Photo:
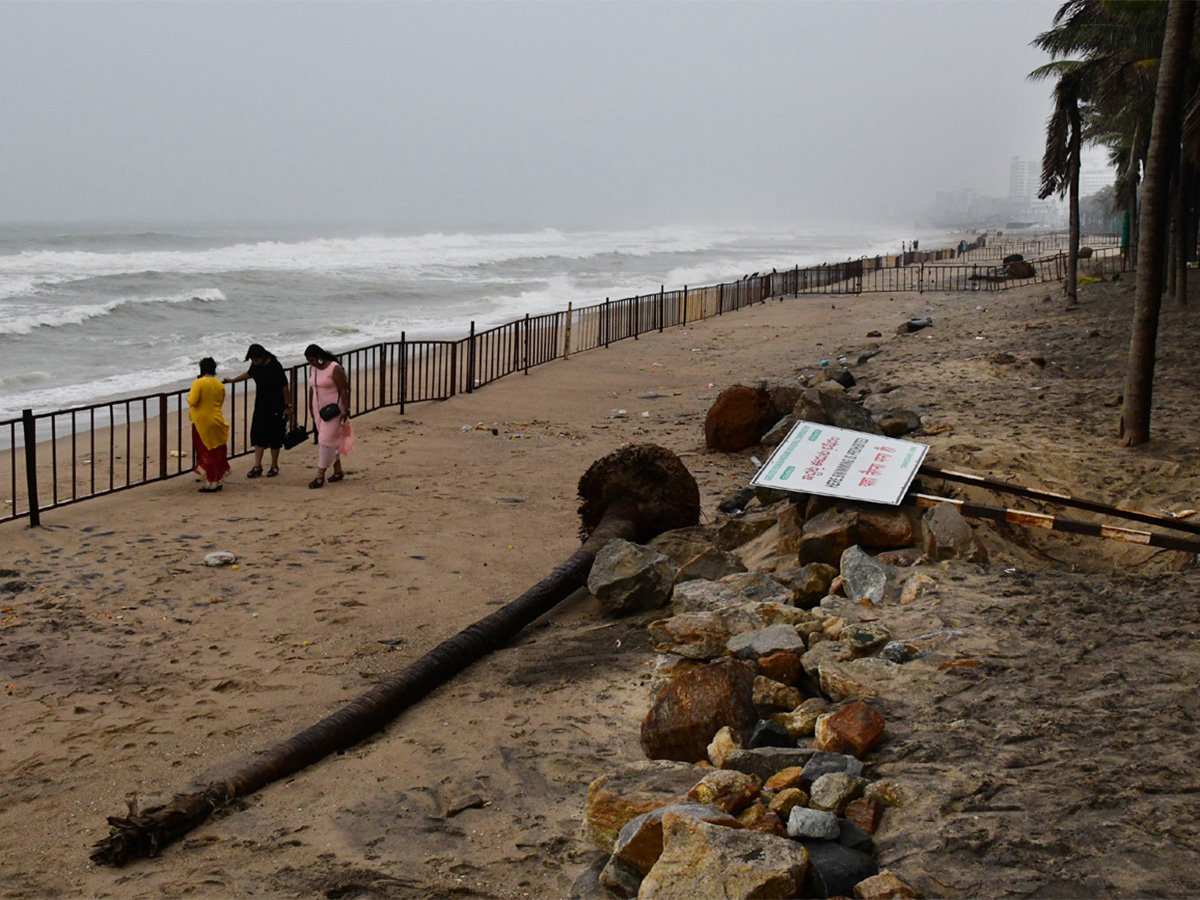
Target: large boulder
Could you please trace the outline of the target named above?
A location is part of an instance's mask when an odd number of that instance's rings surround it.
[[[750,728],[758,718],[753,701],[754,680],[758,673],[757,665],[748,661],[725,658],[681,677],[665,686],[643,720],[640,740],[642,748],[648,758],[693,762],[708,760],[708,744],[724,725],[738,731]]]
[[[656,760],[631,763],[603,775],[591,782],[584,809],[583,836],[595,846],[608,853],[612,852],[618,834],[629,821],[648,811],[676,803],[686,803],[688,793],[709,770],[678,762]]]
[[[651,548],[619,539],[612,539],[599,551],[588,577],[588,588],[606,610],[617,615],[654,609],[665,605],[670,598],[676,571],[667,556]]]
[[[705,432],[706,444],[710,449],[725,452],[737,452],[759,444],[762,438],[780,418],[780,413],[766,388],[735,385],[723,390],[709,410],[705,422]]]
[[[808,853],[802,845],[790,839],[752,830],[728,828],[668,812],[663,815],[663,853],[642,882],[638,896],[644,900],[691,900],[700,897],[722,897],[731,900],[749,900],[753,898],[786,898],[799,896],[807,874]]]

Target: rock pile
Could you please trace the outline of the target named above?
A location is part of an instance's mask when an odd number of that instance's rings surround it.
[[[584,812],[584,836],[603,852],[575,883],[574,898],[823,897],[891,898],[920,896],[893,873],[877,870],[872,837],[889,809],[903,799],[898,783],[867,778],[872,750],[884,736],[886,721],[872,700],[894,670],[953,636],[945,633],[895,639],[879,609],[910,602],[930,578],[922,573],[903,578],[901,567],[921,561],[954,558],[982,561],[984,553],[967,522],[948,504],[918,515],[915,511],[758,489],[728,495],[714,523],[664,533],[645,546],[614,541],[600,554],[588,587],[613,614],[670,606],[670,615],[649,623],[648,633],[657,657],[639,741],[647,759],[608,772],[591,783]],[[752,419],[761,444],[777,443],[798,420],[896,436],[922,428],[921,410],[869,408],[845,396],[847,380],[824,372],[808,383],[793,379],[724,393],[711,409],[705,430],[725,441],[739,429],[723,427],[722,415],[741,424]],[[781,419],[763,432],[762,415],[771,403]]]

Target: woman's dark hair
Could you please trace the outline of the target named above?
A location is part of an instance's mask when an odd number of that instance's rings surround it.
[[[254,343],[249,346],[244,360],[249,360],[257,358],[272,360],[276,358],[273,354],[266,350],[261,344]]]
[[[307,346],[304,352],[304,357],[315,359],[319,361],[339,361],[338,357],[314,343]]]
[[[199,361],[199,370],[201,376],[215,376],[217,368],[215,360],[211,357],[205,357]]]

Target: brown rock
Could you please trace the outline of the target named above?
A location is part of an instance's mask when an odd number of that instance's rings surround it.
[[[781,725],[787,730],[790,737],[795,739],[814,735],[815,725],[818,718],[828,712],[829,708],[828,702],[821,698],[811,698],[806,700],[790,712],[778,713],[771,716],[771,720]]]
[[[694,900],[699,897],[720,897],[736,900],[787,898],[799,896],[807,869],[807,851],[797,841],[748,829],[739,830],[708,824],[667,812],[663,817],[664,846],[662,855],[643,881],[639,891],[639,900]]]
[[[818,664],[820,684],[823,692],[835,701],[877,696],[877,690],[854,675],[851,670],[840,665],[838,661],[823,661]],[[836,642],[848,656],[851,652],[843,643]]]
[[[769,791],[780,791],[795,787],[800,787],[803,766],[790,766],[778,771],[764,782],[763,789]]]
[[[638,815],[669,804],[685,802],[688,792],[704,774],[705,770],[677,762],[661,761],[640,761],[622,767],[595,779],[590,785],[584,811],[584,836],[591,843],[605,852],[611,853],[617,835],[623,826]]]
[[[889,778],[872,782],[864,791],[864,797],[878,800],[886,806],[895,807],[901,806],[905,800],[905,792],[901,784],[895,780]]]
[[[805,522],[797,553],[797,559],[800,564],[819,563],[837,567],[844,551],[854,543],[853,537],[858,513],[850,510],[843,511],[833,508],[826,511]]]
[[[768,805],[785,823],[794,807],[807,807],[810,799],[807,793],[798,787],[788,787],[779,791],[770,801]]]
[[[631,866],[643,876],[651,869],[662,853],[663,845],[663,833],[662,818],[668,814],[679,815],[730,827],[741,827],[736,817],[715,808],[694,802],[664,806],[644,813],[631,820],[619,832],[612,851],[614,857]]]
[[[722,391],[707,413],[705,423],[705,435],[707,448],[723,452],[737,452],[759,444],[762,438],[781,416],[769,393],[765,388],[734,385]]]
[[[795,604],[802,608],[810,608],[818,604],[823,597],[827,595],[834,578],[838,577],[838,569],[831,565],[817,562],[794,567],[777,575],[788,584]]]
[[[762,782],[757,776],[727,769],[719,769],[705,775],[689,792],[689,799],[698,803],[709,805],[735,816],[752,803],[761,790]]]
[[[788,652],[779,652],[759,659],[758,664],[763,676],[786,685],[794,685],[799,679],[803,671],[800,658],[797,654]]]
[[[854,800],[848,804],[844,812],[844,817],[853,824],[870,834],[874,834],[878,828],[883,814],[884,807],[881,801],[865,796]]]
[[[707,758],[712,765],[722,769],[730,753],[735,750],[743,749],[743,744],[737,732],[728,726],[724,726],[718,730],[712,741],[707,748]]]
[[[854,897],[858,900],[919,900],[924,896],[901,880],[887,869],[861,881],[854,888]]]
[[[908,547],[914,542],[915,534],[912,522],[903,509],[871,507],[858,509],[855,533],[859,544],[872,549],[890,549]]]
[[[788,837],[785,821],[775,810],[758,801],[750,806],[738,816],[739,823],[745,828],[782,837]]]
[[[883,737],[884,717],[865,702],[856,701],[817,720],[814,745],[817,749],[853,755],[860,759]]]
[[[791,710],[798,706],[803,700],[804,696],[797,688],[788,686],[763,676],[755,677],[753,691],[753,699],[756,706],[766,710]]]
[[[714,734],[725,725],[740,731],[751,727],[758,717],[752,700],[757,666],[751,662],[726,658],[702,667],[694,672],[684,675],[665,686],[644,719],[641,728],[641,747],[649,758],[691,762],[707,759],[707,748]]]

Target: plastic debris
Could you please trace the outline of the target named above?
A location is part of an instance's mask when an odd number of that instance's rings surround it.
[[[217,566],[230,565],[236,562],[237,558],[233,553],[226,551],[216,551],[206,555],[204,559],[204,565],[209,566]]]

